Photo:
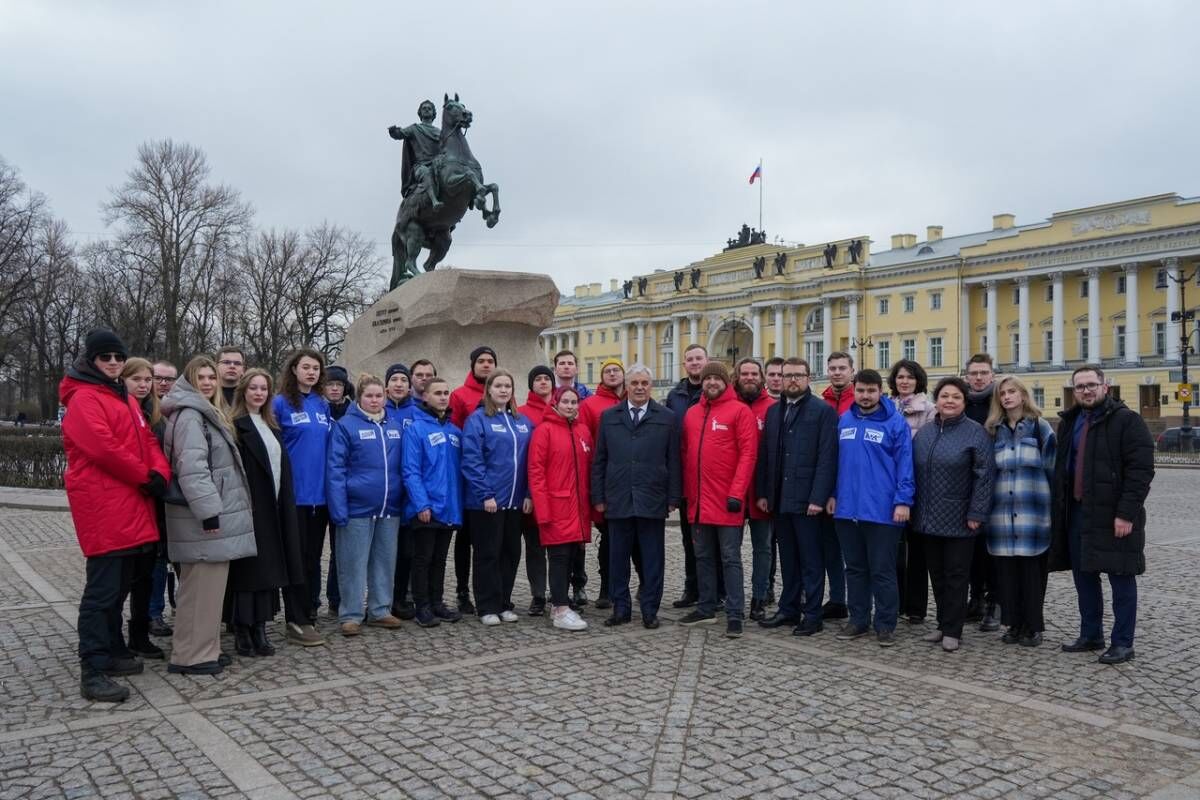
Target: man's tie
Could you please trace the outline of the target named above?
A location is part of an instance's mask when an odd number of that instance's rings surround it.
[[[641,414],[643,410],[641,407],[632,407],[631,412],[633,416],[633,426],[636,427],[639,423]]]

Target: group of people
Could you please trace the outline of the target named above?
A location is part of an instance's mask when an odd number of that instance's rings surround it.
[[[362,627],[398,628],[408,619],[427,629],[471,615],[488,627],[519,621],[512,593],[523,553],[531,595],[528,613],[570,632],[586,628],[587,545],[598,531],[599,608],[609,610],[604,626],[631,623],[635,600],[643,627],[657,629],[664,588],[666,519],[679,513],[685,576],[680,625],[711,623],[723,612],[727,637],[742,636],[746,602],[741,540],[748,523],[752,542],[749,618],[765,628],[789,626],[798,637],[822,632],[826,620],[844,619],[838,639],[874,635],[881,646],[893,645],[898,620],[923,624],[932,582],[938,625],[923,638],[949,652],[958,650],[966,621],[1027,647],[1041,644],[1047,571],[1071,568],[1079,596],[1080,636],[1062,648],[1071,652],[1105,649],[1100,572],[1110,576],[1115,621],[1102,663],[1132,659],[1137,575],[1144,571],[1144,504],[1153,474],[1153,443],[1141,418],[1109,395],[1100,367],[1081,367],[1071,376],[1077,402],[1063,414],[1056,435],[1017,376],[996,379],[988,355],[972,356],[966,378],[944,377],[929,394],[924,368],[910,359],[895,363],[886,379],[838,351],[826,359],[827,389],[814,395],[811,368],[802,358],[741,359],[731,371],[696,343],[684,350],[685,375],[661,403],[651,398],[654,375],[648,366],[606,359],[594,394],[578,381],[576,355],[566,350],[528,372],[525,404],[517,405],[517,380],[487,345],[472,350],[464,384],[452,389],[426,358],[356,380],[309,347],[291,353],[276,381],[235,346],[192,358],[183,369],[134,357],[112,331],[95,330],[61,385],[68,499],[88,570],[79,615],[81,694],[88,699],[117,702],[129,693],[111,677],[141,673],[144,658],[167,658],[150,637],[172,636],[169,673],[216,675],[232,660],[221,648],[222,625],[232,630],[238,656],[263,658],[276,652],[267,628],[283,606],[288,641],[304,647],[326,644],[316,625],[322,594],[344,637],[360,635]],[[172,572],[178,575],[173,629],[162,620]],[[446,603],[446,565],[454,543],[455,604]],[[774,592],[776,564],[783,580],[776,610]],[[327,574],[322,569],[326,534],[331,555]],[[128,640],[122,624],[129,598]]]

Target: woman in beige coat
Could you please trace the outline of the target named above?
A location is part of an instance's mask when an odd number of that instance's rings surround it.
[[[233,429],[225,410],[214,361],[205,355],[193,358],[161,404],[166,423],[164,446],[185,503],[171,503],[171,492],[165,509],[169,560],[181,564],[181,583],[177,595],[176,621],[169,672],[180,674],[217,674],[223,670],[220,647],[221,616],[230,561],[257,554],[248,488]]]

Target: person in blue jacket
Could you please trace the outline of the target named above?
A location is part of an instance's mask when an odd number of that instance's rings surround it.
[[[331,429],[326,476],[328,513],[338,532],[336,554],[340,598],[339,619],[343,636],[359,635],[363,618],[363,596],[367,598],[366,625],[387,628],[398,628],[402,622],[391,613],[397,543],[403,492],[401,472],[402,431],[400,425],[388,417],[384,409],[385,393],[383,382],[377,377],[365,375],[356,386],[357,401]]]
[[[473,570],[476,607],[484,625],[491,626],[518,620],[511,599],[521,553],[521,515],[532,511],[526,476],[527,449],[533,428],[531,421],[518,413],[514,398],[514,380],[511,373],[497,368],[486,379],[483,406],[468,417],[463,432],[462,472],[464,480],[464,504],[472,533],[474,559]]]
[[[412,382],[410,369],[402,363],[395,363],[387,368],[384,381],[386,394],[385,409],[388,419],[402,431],[411,425],[416,404],[412,395]],[[406,525],[402,525],[398,536],[394,580],[392,614],[403,620],[412,620],[415,615],[415,604],[411,601],[409,592],[412,554],[412,540]]]
[[[306,646],[324,644],[314,627],[322,584],[322,560],[328,517],[325,492],[325,471],[328,435],[332,419],[329,405],[323,396],[325,361],[323,355],[315,349],[303,347],[290,354],[277,381],[280,389],[272,405],[293,470],[293,483],[301,543],[305,580],[303,585],[293,585],[284,590],[287,640]]]
[[[846,567],[849,620],[836,638],[855,639],[869,634],[873,598],[875,632],[880,646],[892,646],[899,605],[896,562],[900,534],[908,520],[915,495],[911,435],[908,424],[882,392],[883,380],[877,371],[863,368],[854,377],[855,403],[840,417],[838,435],[838,473],[835,493],[827,509],[833,516]]]
[[[423,627],[434,627],[441,621],[456,622],[462,617],[456,609],[446,606],[443,601],[446,560],[453,532],[462,525],[461,470],[462,431],[450,421],[450,387],[444,379],[434,377],[427,386],[422,404],[414,411],[412,423],[403,436],[402,472],[407,495],[403,516],[409,527],[413,545],[411,580],[417,623]]]

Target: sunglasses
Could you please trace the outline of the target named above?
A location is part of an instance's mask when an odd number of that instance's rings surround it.
[[[125,355],[118,353],[104,353],[97,355],[97,359],[104,362],[124,362],[128,359]]]

